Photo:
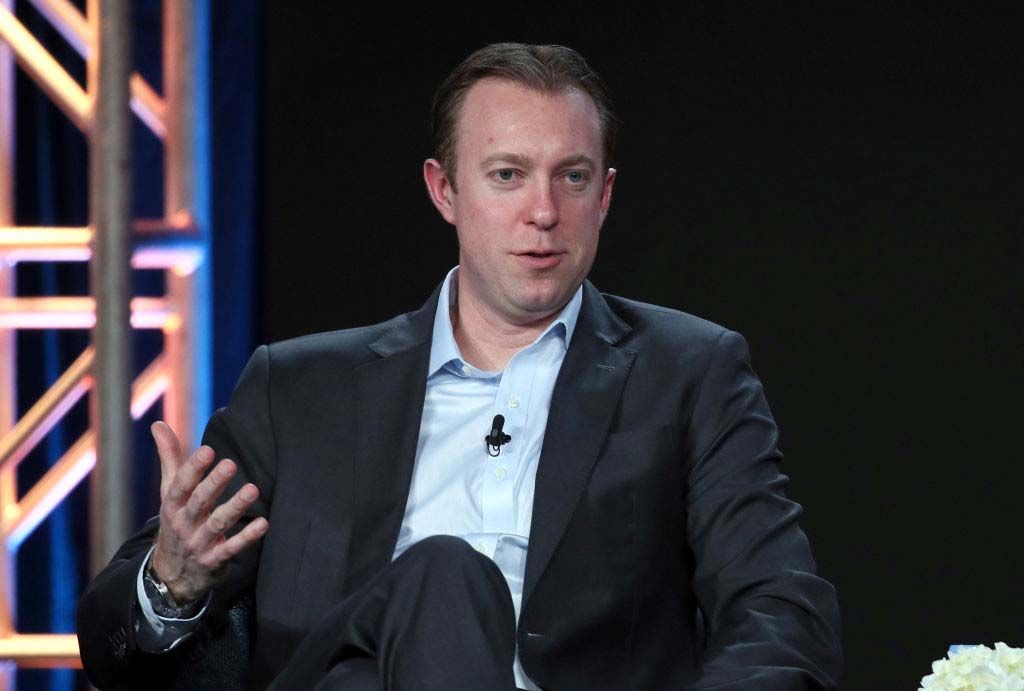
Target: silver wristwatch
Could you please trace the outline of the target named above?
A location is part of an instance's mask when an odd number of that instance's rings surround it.
[[[179,605],[174,599],[167,586],[159,577],[152,568],[152,563],[150,559],[145,567],[143,580],[146,594],[155,613],[160,617],[170,619],[185,619],[193,617],[198,612],[201,601],[197,600]]]

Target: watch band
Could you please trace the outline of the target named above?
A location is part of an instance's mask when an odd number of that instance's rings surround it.
[[[184,619],[193,617],[199,610],[200,600],[180,604],[175,601],[167,586],[159,577],[152,568],[151,558],[145,567],[143,580],[146,594],[155,613],[162,618],[175,619]]]

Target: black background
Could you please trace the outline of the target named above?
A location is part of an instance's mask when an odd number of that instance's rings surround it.
[[[692,312],[745,334],[780,428],[792,495],[807,508],[803,524],[811,537],[822,574],[837,585],[843,611],[848,667],[843,689],[912,688],[952,642],[1024,645],[1019,529],[1024,478],[1018,422],[1022,399],[1021,294],[1020,24],[1017,11],[928,3],[915,10],[876,5],[694,3],[669,14],[634,3],[598,10],[595,5],[435,5],[407,11],[389,7],[355,12],[339,3],[268,3],[267,162],[262,331],[264,340],[375,322],[419,306],[458,258],[454,234],[429,203],[421,180],[421,161],[430,154],[427,122],[431,92],[458,60],[485,43],[508,40],[571,45],[609,81],[623,121],[615,196],[591,279],[601,290]]]

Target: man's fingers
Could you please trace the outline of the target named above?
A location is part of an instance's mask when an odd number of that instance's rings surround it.
[[[233,461],[226,459],[220,462],[198,485],[191,494],[187,501],[185,509],[188,517],[193,523],[204,518],[210,511],[217,499],[222,493],[231,477],[235,474],[236,467]]]
[[[201,549],[214,542],[229,529],[237,523],[247,509],[259,496],[258,490],[255,485],[250,483],[243,486],[231,499],[217,507],[200,527],[196,539],[195,547]]]
[[[222,564],[259,540],[265,534],[269,527],[268,521],[261,517],[250,522],[242,531],[215,547],[213,556],[217,564]]]
[[[207,468],[214,458],[214,451],[209,446],[201,446],[179,467],[163,500],[170,510],[176,510],[185,504],[198,484]]]
[[[154,439],[161,465],[162,489],[172,480],[183,459],[180,443],[173,429],[166,422],[158,421],[151,426],[151,433]]]

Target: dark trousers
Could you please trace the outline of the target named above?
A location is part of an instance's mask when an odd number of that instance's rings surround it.
[[[511,691],[515,689],[512,667],[515,651],[515,617],[511,597],[503,575],[493,561],[480,554],[461,539],[448,536],[432,536],[411,547],[368,585],[330,609],[304,640],[270,688],[274,691],[303,689],[361,691],[431,691],[435,690]]]

